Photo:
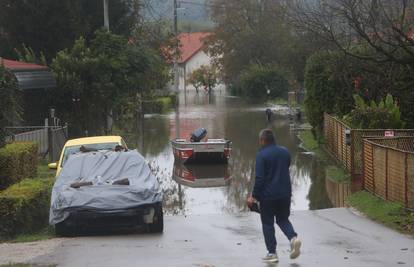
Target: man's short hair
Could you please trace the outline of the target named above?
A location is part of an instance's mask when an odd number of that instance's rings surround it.
[[[274,144],[275,142],[275,138],[272,130],[270,129],[262,129],[259,134],[259,138],[265,142],[267,144]]]

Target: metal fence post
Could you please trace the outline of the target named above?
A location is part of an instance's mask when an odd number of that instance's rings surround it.
[[[53,161],[53,146],[52,135],[52,131],[51,127],[49,127],[47,128],[48,132],[48,150],[49,160],[50,162]]]
[[[68,139],[68,123],[66,122],[64,126],[64,130],[65,138]]]

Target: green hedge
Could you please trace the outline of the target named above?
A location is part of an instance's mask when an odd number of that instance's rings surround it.
[[[166,96],[168,97],[163,97],[155,98],[157,99],[151,101],[145,102],[144,103],[143,110],[144,108],[144,113],[148,114],[153,113],[162,113],[166,111],[173,106],[173,105],[175,101],[175,97]]]
[[[289,89],[289,86],[287,74],[283,73],[277,66],[266,66],[255,64],[251,64],[241,73],[240,78],[240,87],[241,93],[245,96],[253,98],[278,97],[287,97]],[[270,90],[268,95],[267,90]]]
[[[0,237],[4,238],[13,236],[22,233],[29,233],[40,229],[46,226],[48,222],[48,218],[50,203],[50,199],[51,189],[53,185],[53,179],[25,179],[20,182],[11,186],[0,193]]]
[[[38,155],[37,154],[38,148],[37,144],[28,142],[18,142],[9,144],[4,147],[0,149],[0,190],[7,188],[7,187],[20,181],[24,178],[34,178],[37,174]]]
[[[317,139],[321,138],[324,120],[324,112],[343,116],[352,110],[354,102],[353,97],[354,90],[353,85],[353,80],[361,74],[357,73],[351,73],[348,67],[352,66],[350,60],[342,52],[320,51],[309,57],[306,64],[305,73],[305,84],[306,92],[304,104],[307,119],[314,129]]]

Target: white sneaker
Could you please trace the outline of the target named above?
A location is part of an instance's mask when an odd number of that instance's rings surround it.
[[[296,237],[294,237],[291,241],[291,248],[290,257],[291,259],[295,259],[295,258],[299,257],[300,253],[301,241]]]
[[[276,253],[269,253],[264,257],[262,259],[263,261],[271,263],[274,263],[279,261],[278,257]]]

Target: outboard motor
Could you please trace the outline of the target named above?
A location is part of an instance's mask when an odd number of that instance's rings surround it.
[[[191,135],[190,140],[192,142],[199,142],[204,138],[205,138],[207,134],[207,130],[204,128],[200,128],[196,129]]]

